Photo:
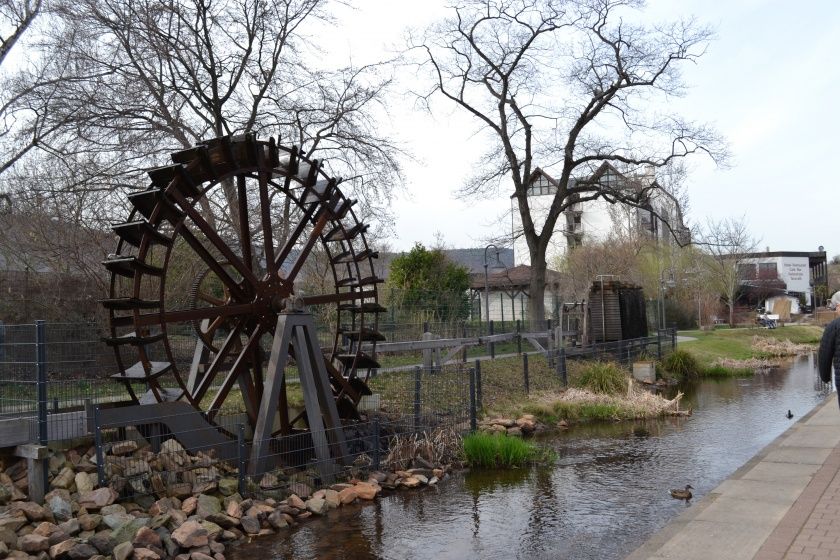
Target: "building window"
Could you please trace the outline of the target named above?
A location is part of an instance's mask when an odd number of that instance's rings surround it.
[[[770,263],[758,263],[758,279],[776,279],[778,276],[777,269],[777,265],[774,261]]]
[[[747,264],[738,264],[738,275],[741,280],[751,280],[755,279],[757,275],[756,270],[756,265],[749,263]]]
[[[556,191],[555,187],[552,185],[544,175],[538,175],[528,188],[528,196],[554,194]]]

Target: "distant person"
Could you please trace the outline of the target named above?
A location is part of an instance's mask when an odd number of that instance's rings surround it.
[[[837,379],[840,377],[840,305],[835,305],[835,319],[828,324],[825,328],[821,341],[818,354],[818,362],[819,374],[822,381],[826,383],[831,382],[831,375],[832,365],[834,366],[835,376],[835,385],[840,389],[840,384]],[[838,389],[838,398],[840,403],[840,391]]]

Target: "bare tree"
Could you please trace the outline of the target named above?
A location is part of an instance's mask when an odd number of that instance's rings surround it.
[[[53,122],[63,122],[61,132],[39,146],[62,166],[84,172],[74,175],[90,179],[67,186],[68,193],[104,189],[113,194],[108,219],[120,208],[125,190],[145,185],[144,168],[165,164],[171,151],[187,148],[208,137],[252,132],[278,134],[284,143],[301,142],[307,155],[328,156],[336,172],[350,176],[343,189],[361,191],[385,209],[390,186],[399,175],[397,145],[384,139],[375,119],[391,80],[379,66],[315,72],[306,68],[301,56],[312,51],[304,32],[309,21],[328,21],[327,0],[302,0],[209,2],[205,0],[86,0],[56,4],[53,22],[42,41],[44,60],[61,54],[69,75],[58,81],[57,68],[52,75],[62,87],[50,98]],[[202,200],[204,216],[221,231],[227,228],[232,236],[239,234],[235,185],[224,184],[222,200]],[[355,169],[366,165],[377,178],[388,177],[385,183]]]
[[[722,301],[728,308],[730,326],[734,324],[734,310],[739,289],[743,275],[740,266],[751,252],[755,251],[758,242],[750,235],[745,220],[742,216],[738,219],[728,218],[717,221],[712,220],[708,221],[698,243],[706,251],[706,256],[700,260],[706,272],[705,279],[707,285],[718,293]]]
[[[631,189],[610,182],[611,175],[601,172],[607,162],[629,177],[651,167],[655,169],[692,154],[704,153],[721,162],[726,150],[715,130],[660,111],[669,97],[683,93],[679,65],[698,61],[712,35],[711,30],[691,20],[653,27],[627,22],[622,13],[643,6],[636,0],[468,0],[455,7],[453,17],[428,30],[423,38],[412,43],[424,55],[422,65],[430,71],[431,87],[419,95],[422,100],[440,96],[471,114],[491,144],[471,181],[459,193],[465,197],[495,194],[501,185],[512,185],[532,266],[529,307],[531,321],[543,319],[547,249],[563,212],[574,202],[599,199],[647,208],[651,192],[660,187],[655,183]],[[530,180],[535,168],[556,169],[557,188],[543,224],[537,225],[528,196]]]
[[[0,0],[0,65],[2,65],[8,54],[35,20],[41,10],[42,0]]]

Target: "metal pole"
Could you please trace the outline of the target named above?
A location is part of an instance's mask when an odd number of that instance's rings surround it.
[[[98,484],[101,487],[106,486],[104,463],[104,453],[101,432],[100,408],[98,404],[94,406],[94,428],[95,448]]]
[[[560,374],[564,387],[568,386],[567,372],[566,363],[566,355],[564,347],[560,347],[558,350],[557,368]]]
[[[415,367],[414,376],[414,427],[415,431],[418,431],[420,427],[420,414],[421,382],[422,381],[421,374],[421,367]]]
[[[469,374],[469,387],[470,411],[469,409],[470,417],[470,429],[474,432],[477,428],[477,418],[476,395],[476,387],[475,370],[470,367]]]
[[[489,320],[489,286],[488,269],[488,265],[486,255],[486,249],[485,247],[484,270],[485,290],[484,294],[485,304],[485,318],[484,316],[485,325]]]
[[[467,348],[466,344],[465,344],[462,351],[462,362],[465,363],[467,362],[468,356]],[[467,331],[466,324],[462,322],[462,336],[465,340],[467,337]]]
[[[491,359],[495,359],[495,343],[491,341],[489,344],[489,348]],[[489,335],[493,335],[494,333],[494,323],[491,319],[491,321],[489,321]]]
[[[523,377],[525,392],[527,396],[529,393],[529,374],[528,359],[528,355],[529,354],[525,353],[522,355],[523,359]]]
[[[657,352],[658,360],[662,361],[661,360],[662,358],[662,348],[661,335],[662,331],[661,330],[657,330]]]
[[[246,494],[246,454],[247,454],[245,442],[245,428],[243,423],[239,423],[237,432],[238,468],[238,492],[243,498]]]
[[[48,415],[47,398],[46,350],[45,323],[42,319],[35,322],[36,364],[38,427],[38,437],[40,445],[48,445],[48,440],[47,413]]]
[[[481,371],[480,360],[476,359],[474,371],[475,371],[476,387],[476,396],[477,406],[479,409],[482,408],[482,378]]]
[[[379,470],[380,466],[380,440],[381,436],[380,429],[380,421],[378,416],[373,419],[373,425],[372,460],[374,469]]]
[[[521,320],[517,320],[516,322],[517,344],[517,352],[518,354],[522,354],[522,348],[521,325]]]

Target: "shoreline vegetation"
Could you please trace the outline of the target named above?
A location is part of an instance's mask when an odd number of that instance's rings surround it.
[[[816,351],[823,331],[822,327],[811,325],[790,325],[774,329],[754,328],[721,328],[708,331],[681,331],[680,335],[693,338],[680,344],[680,349],[696,359],[701,377],[749,376],[755,373],[762,373],[779,366],[792,357],[803,355]]]
[[[511,358],[482,362],[482,377],[484,389],[482,424],[485,428],[503,425],[509,420],[532,414],[540,424],[538,431],[555,428],[563,429],[573,422],[616,421],[690,415],[692,410],[679,408],[683,394],[679,393],[672,399],[667,399],[632,379],[628,370],[614,362],[568,361],[569,388],[565,388],[542,356],[531,356],[529,368],[530,394],[524,394],[520,358]],[[823,328],[809,325],[792,325],[775,329],[749,328],[680,332],[693,340],[681,342],[677,350],[657,364],[658,384],[673,385],[684,379],[740,377],[768,371],[793,357],[816,351]]]

